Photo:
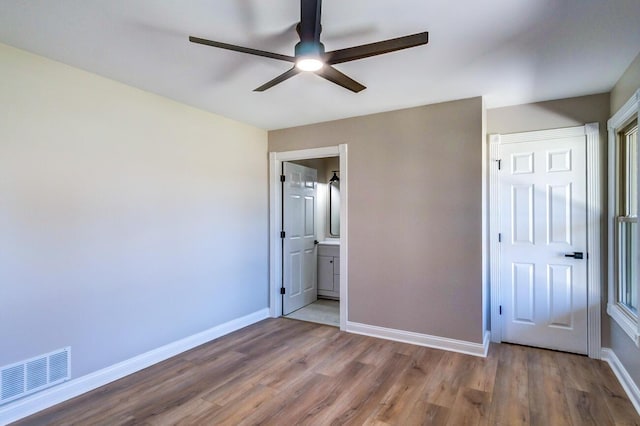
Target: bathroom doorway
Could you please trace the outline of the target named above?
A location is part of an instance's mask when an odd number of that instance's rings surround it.
[[[344,330],[347,322],[347,216],[347,173],[346,166],[347,144],[333,147],[275,153],[270,153],[270,311],[272,317],[282,316],[337,326]],[[308,185],[304,178],[296,183],[297,176],[290,176],[290,183],[295,181],[293,190],[287,186],[284,164],[290,170],[314,170],[307,175],[317,174],[317,190],[314,195],[311,191],[306,198],[299,190]],[[315,288],[313,301],[306,296],[302,307],[292,310],[287,298],[310,288]],[[304,214],[304,203],[308,209],[314,196],[313,234],[309,232],[310,216]],[[314,235],[315,244],[311,248],[299,243],[310,235]],[[287,197],[295,212],[299,212],[299,218],[292,218],[287,211]],[[314,256],[312,261],[301,262],[306,257]],[[307,271],[303,273],[302,264],[306,265]],[[294,241],[287,240],[287,236],[292,237]],[[285,182],[280,181],[283,174]]]
[[[339,156],[282,162],[283,224],[284,235],[283,242],[283,316],[290,318],[336,326],[339,326],[340,272],[339,268],[340,234],[339,208],[340,204],[340,185]]]

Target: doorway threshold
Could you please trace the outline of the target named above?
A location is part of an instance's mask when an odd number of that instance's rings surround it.
[[[340,327],[340,302],[336,300],[317,299],[318,300],[295,311],[285,316],[287,318],[323,324],[331,326]]]

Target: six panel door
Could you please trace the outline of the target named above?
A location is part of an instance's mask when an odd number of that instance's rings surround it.
[[[283,316],[317,300],[316,261],[315,241],[316,237],[316,225],[315,220],[317,184],[317,170],[287,162],[283,162],[283,174],[285,178],[283,185],[283,210],[285,238],[283,240],[283,285],[285,292],[283,299]]]
[[[586,140],[584,136],[549,140],[501,144],[502,167],[500,172],[501,232],[502,239],[500,244],[503,334],[504,341],[583,354],[587,354],[587,273],[586,184]]]

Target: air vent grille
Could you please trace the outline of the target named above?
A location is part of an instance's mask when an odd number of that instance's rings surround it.
[[[69,372],[69,357],[67,351],[63,351],[61,352],[55,353],[49,356],[49,382],[54,382],[62,380],[68,378]]]
[[[24,392],[24,383],[25,375],[23,365],[3,369],[1,375],[2,385],[1,400],[12,399]]]
[[[26,363],[26,389],[29,390],[35,389],[43,386],[47,384],[47,362],[46,358],[40,358],[33,361]]]
[[[4,404],[27,395],[63,382],[70,379],[70,346],[59,350],[0,368],[0,405]]]

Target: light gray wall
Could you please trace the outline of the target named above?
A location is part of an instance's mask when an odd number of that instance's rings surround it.
[[[608,319],[610,338],[610,346],[616,354],[636,384],[640,387],[640,350],[617,324],[614,320]],[[611,115],[615,114],[620,107],[624,105],[629,99],[640,87],[640,54],[634,61],[616,84],[611,93]]]
[[[268,265],[267,132],[238,123],[0,44],[0,242],[0,366],[71,345],[73,377],[81,376],[268,306]]]
[[[482,314],[482,151],[482,98],[463,100],[269,132],[269,151],[286,151],[348,143],[349,201],[349,321],[480,343],[483,337]]]

